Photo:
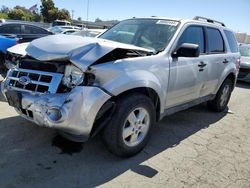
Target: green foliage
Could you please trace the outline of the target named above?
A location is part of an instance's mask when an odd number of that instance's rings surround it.
[[[42,5],[41,6],[41,14],[43,17],[45,22],[52,22],[57,19],[63,20],[67,20],[69,21],[71,20],[69,11],[65,9],[59,9],[56,7],[55,6],[53,1],[51,0],[41,0]]]
[[[62,20],[66,20],[70,21],[71,19],[69,11],[65,9],[60,9],[62,10],[58,10],[57,17],[58,15],[57,19]]]
[[[0,19],[8,19],[8,15],[9,14],[5,13],[0,12]]]
[[[54,3],[53,0],[41,0],[41,4],[42,4],[40,7],[40,11],[42,16],[44,17],[44,21],[46,22],[50,22],[54,21],[56,16],[57,8],[56,8]]]
[[[22,20],[28,21],[32,21],[34,20],[34,16],[33,13],[32,13],[24,7],[16,6],[15,8],[9,11],[8,16],[9,19]]]
[[[40,13],[36,12],[32,12],[24,7],[20,6],[17,6],[12,9],[7,8],[9,7],[3,6],[0,9],[0,19],[2,18],[7,19],[22,20],[29,21],[33,21],[40,22],[38,21],[50,22],[48,23],[52,22],[57,19],[71,21],[70,13],[68,10],[64,9],[58,9],[55,5],[53,1],[54,0],[41,0]]]

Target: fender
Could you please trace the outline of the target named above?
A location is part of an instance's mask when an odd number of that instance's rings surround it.
[[[224,69],[222,74],[218,82],[218,84],[216,88],[215,94],[217,93],[220,88],[220,87],[226,78],[232,73],[234,74],[235,78],[234,84],[235,86],[237,79],[236,80],[237,76],[238,73],[237,72],[236,65],[231,63],[230,65],[229,65]]]
[[[96,69],[95,71],[95,75],[97,75],[97,79],[105,83],[101,83],[101,87],[110,93],[115,96],[117,96],[129,90],[143,87],[152,89],[158,94],[161,106],[160,107],[160,113],[164,112],[165,104],[167,90],[167,81],[166,84],[161,84],[160,80],[151,72],[144,70],[124,71],[117,69],[110,71],[112,70],[107,71],[107,70]],[[163,88],[162,85],[165,85],[166,87]],[[106,77],[109,80],[105,80]]]

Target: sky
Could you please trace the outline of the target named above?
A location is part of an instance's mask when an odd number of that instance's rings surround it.
[[[175,18],[184,18],[191,19],[197,15],[214,19],[225,23],[227,27],[237,32],[246,32],[250,35],[250,0],[170,0],[125,0],[121,1],[117,0],[89,0],[89,7],[88,20],[93,21],[97,18],[104,20],[121,20],[134,17],[142,17],[157,16]],[[74,19],[80,17],[84,20],[87,20],[87,5],[88,0],[54,0],[55,6],[61,8],[67,8],[70,12],[74,10]],[[28,9],[35,4],[41,5],[40,0],[0,0],[0,6],[4,5],[11,8],[17,5],[24,6]]]

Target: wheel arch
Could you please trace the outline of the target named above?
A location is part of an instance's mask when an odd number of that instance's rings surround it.
[[[236,85],[237,77],[236,73],[232,71],[230,72],[221,79],[220,83],[217,88],[216,93],[218,92],[221,86],[224,82],[226,79],[230,79],[232,82],[234,87],[233,86],[233,90],[235,86]]]
[[[98,113],[96,117],[95,122],[93,126],[91,131],[90,136],[93,137],[97,134],[105,127],[107,123],[110,119],[113,114],[114,110],[116,105],[115,105],[118,100],[124,97],[126,97],[132,95],[136,93],[145,95],[146,96],[151,99],[155,107],[156,113],[156,121],[159,121],[161,112],[161,103],[159,95],[155,90],[149,87],[138,87],[136,88],[130,89],[122,92],[110,98],[101,108]]]

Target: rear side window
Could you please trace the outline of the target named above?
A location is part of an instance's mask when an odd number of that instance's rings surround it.
[[[223,53],[225,50],[224,46],[224,42],[221,34],[219,30],[214,28],[207,28],[207,33],[208,49],[208,53]]]
[[[33,26],[25,25],[24,28],[25,26],[24,33],[27,34],[47,34],[49,33],[45,30],[41,28]]]
[[[203,32],[203,28],[199,26],[190,26],[184,31],[180,38],[178,42],[178,46],[179,46],[184,43],[190,43],[199,45],[200,52],[203,53],[205,52],[204,37]]]
[[[226,34],[227,40],[229,44],[231,51],[232,52],[234,53],[239,51],[238,48],[237,42],[235,37],[234,33],[230,31],[224,30],[225,34]]]

